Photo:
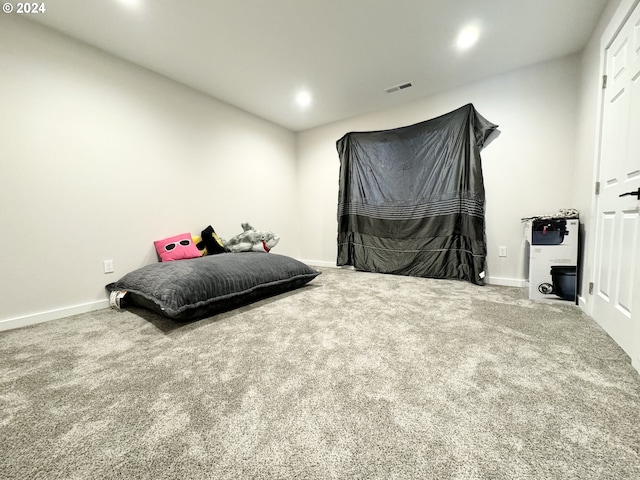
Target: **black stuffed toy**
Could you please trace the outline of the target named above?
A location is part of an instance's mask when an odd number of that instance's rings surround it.
[[[206,251],[204,255],[212,255],[226,252],[222,242],[211,225],[210,225],[201,232],[201,241],[196,245],[199,250],[204,250],[206,247]]]

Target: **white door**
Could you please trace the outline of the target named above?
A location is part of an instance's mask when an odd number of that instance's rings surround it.
[[[607,78],[602,110],[599,181],[600,193],[597,198],[596,262],[594,272],[594,290],[593,317],[626,352],[638,368],[640,357],[640,256],[640,201],[636,195],[619,196],[640,189],[640,5],[639,3],[605,52],[605,73]]]

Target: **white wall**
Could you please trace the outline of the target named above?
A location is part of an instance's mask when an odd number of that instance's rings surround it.
[[[226,239],[242,231],[240,223],[248,220],[257,227],[282,234],[278,252],[297,257],[299,244],[293,206],[296,202],[296,137],[293,133],[157,75],[13,15],[0,17],[0,228],[3,247],[0,254],[0,322],[32,321],[105,305],[104,285],[133,269],[157,261],[152,241],[187,231],[197,234],[210,223]],[[103,274],[103,259],[114,260],[115,273]]]
[[[385,129],[408,125],[446,113],[468,103],[473,103],[479,113],[491,122],[499,124],[500,135],[482,151],[484,178],[487,198],[486,213],[486,227],[488,247],[487,268],[490,283],[522,285],[527,276],[522,217],[556,212],[561,208],[572,207],[575,176],[575,151],[580,57],[576,55],[504,74],[408,105],[331,124],[298,133],[299,184],[301,200],[299,207],[305,241],[299,254],[309,262],[335,264],[337,228],[336,211],[337,205],[339,162],[334,143],[347,132]],[[498,257],[498,246],[507,246],[508,257]]]

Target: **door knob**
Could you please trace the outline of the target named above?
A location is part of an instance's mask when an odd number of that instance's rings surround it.
[[[620,195],[619,196],[619,197],[630,196],[636,196],[639,201],[640,199],[640,187],[635,191],[627,192]]]

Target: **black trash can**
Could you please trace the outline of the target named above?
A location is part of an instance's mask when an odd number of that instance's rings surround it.
[[[553,285],[553,293],[563,299],[575,302],[576,296],[576,288],[577,266],[551,266],[550,274],[551,274]]]

